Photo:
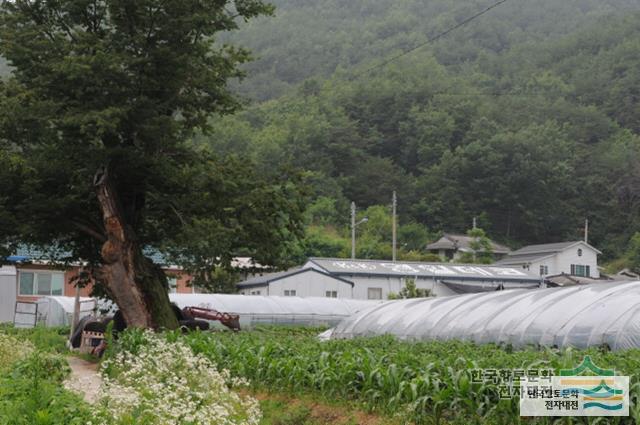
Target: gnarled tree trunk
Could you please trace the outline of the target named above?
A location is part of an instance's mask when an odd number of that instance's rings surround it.
[[[177,319],[171,308],[166,285],[166,278],[161,268],[145,257],[132,228],[127,224],[119,198],[109,175],[108,166],[96,172],[94,184],[102,213],[107,239],[102,246],[101,255],[103,259],[103,265],[100,272],[100,277],[110,295],[118,306],[128,326],[132,327],[162,329],[174,329],[178,327]]]

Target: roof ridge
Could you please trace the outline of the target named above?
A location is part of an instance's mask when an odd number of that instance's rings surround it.
[[[406,264],[415,264],[434,265],[454,267],[457,266],[482,267],[503,267],[501,266],[497,266],[493,263],[489,264],[473,263],[458,263],[438,262],[434,262],[406,260],[396,260],[395,262],[392,260],[370,259],[356,259],[346,258],[324,257],[309,257],[307,261],[317,260],[340,261],[366,262],[381,263]]]

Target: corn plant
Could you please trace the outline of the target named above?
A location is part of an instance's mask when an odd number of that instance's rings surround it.
[[[331,400],[341,400],[358,403],[368,411],[394,416],[402,415],[401,423],[428,424],[432,423],[511,424],[515,423],[538,424],[569,423],[573,424],[616,423],[636,423],[640,409],[637,405],[639,385],[633,373],[640,368],[640,351],[634,350],[616,353],[604,352],[595,349],[583,351],[528,348],[520,351],[493,345],[476,345],[459,341],[437,342],[402,342],[388,336],[347,340],[318,341],[312,332],[267,328],[250,332],[234,333],[194,333],[183,337],[186,343],[197,353],[204,355],[221,368],[229,370],[231,374],[249,379],[254,386],[273,391],[317,394]],[[557,369],[575,367],[587,353],[597,364],[616,369],[618,373],[632,376],[632,417],[623,419],[589,419],[519,418],[519,398],[500,399],[497,383],[489,382],[472,382],[471,370],[479,368],[509,369],[516,368],[538,368]]]

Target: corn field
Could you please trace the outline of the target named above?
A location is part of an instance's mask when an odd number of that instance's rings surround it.
[[[400,342],[391,337],[382,337],[321,342],[315,338],[316,332],[300,330],[266,328],[250,332],[205,334],[195,333],[182,337],[195,353],[201,353],[221,368],[229,370],[233,375],[249,379],[257,389],[296,394],[316,394],[327,400],[357,403],[368,411],[398,418],[399,423],[432,424],[553,424],[640,423],[640,409],[637,402],[639,383],[633,375],[640,369],[640,351],[636,350],[612,353],[595,349],[584,351],[573,350],[533,349],[513,351],[508,348],[489,345],[478,346],[461,342]],[[498,384],[491,382],[477,382],[473,377],[473,369],[571,369],[581,362],[585,354],[590,355],[596,364],[609,369],[616,369],[617,373],[631,376],[632,393],[631,417],[621,419],[608,418],[580,419],[520,418],[519,413],[519,398],[501,399]]]

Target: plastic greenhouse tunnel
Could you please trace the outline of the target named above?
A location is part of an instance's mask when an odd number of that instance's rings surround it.
[[[517,348],[528,345],[558,347],[572,346],[578,348],[593,346],[606,346],[614,350],[640,347],[640,281],[604,283],[564,288],[554,288],[534,290],[510,290],[436,298],[411,299],[388,302],[362,311],[351,316],[322,336],[337,339],[391,334],[406,340],[449,340],[454,339],[484,343],[509,344]]]

